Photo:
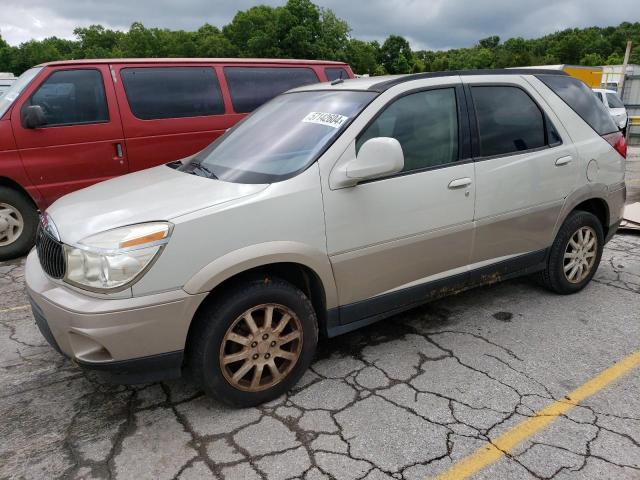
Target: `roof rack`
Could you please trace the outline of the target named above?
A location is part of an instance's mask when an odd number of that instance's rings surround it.
[[[467,70],[432,72],[428,72],[404,75],[396,78],[371,85],[367,90],[375,91],[380,93],[396,85],[406,82],[415,80],[453,76],[497,75],[567,75],[565,71],[539,68],[510,68],[508,69],[489,69]]]

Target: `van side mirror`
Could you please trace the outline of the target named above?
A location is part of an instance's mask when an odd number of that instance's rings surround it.
[[[355,159],[348,163],[346,167],[346,176],[351,179],[358,181],[366,180],[400,172],[404,167],[404,157],[402,148],[399,142],[395,138],[385,137],[376,137],[368,140],[362,145]]]
[[[33,129],[41,127],[47,123],[45,115],[43,110],[40,105],[31,105],[22,109],[22,113],[21,118],[23,127],[29,129]]]

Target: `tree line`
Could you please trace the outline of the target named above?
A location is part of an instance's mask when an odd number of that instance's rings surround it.
[[[537,39],[511,38],[503,42],[497,35],[482,39],[472,47],[442,51],[412,50],[408,41],[400,35],[391,35],[384,42],[359,40],[353,37],[349,25],[330,10],[317,6],[309,0],[288,0],[285,5],[277,7],[259,5],[237,13],[231,22],[221,28],[207,24],[194,31],[148,28],[139,22],[133,23],[127,32],[109,29],[99,25],[74,29],[75,40],[53,37],[25,42],[18,46],[10,46],[0,37],[0,71],[12,72],[17,75],[36,64],[61,59],[146,57],[252,57],[338,60],[348,62],[356,73],[372,75],[467,69],[498,68],[532,65],[559,64],[601,65],[622,63],[626,40],[632,40],[636,46],[640,41],[640,22],[624,22],[617,26],[566,29]],[[640,47],[631,54],[631,63],[640,63]]]

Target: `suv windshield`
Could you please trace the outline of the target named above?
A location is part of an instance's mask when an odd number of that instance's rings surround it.
[[[237,183],[272,183],[287,179],[306,169],[332,142],[377,94],[365,91],[322,91],[318,90],[285,94],[277,97],[260,108],[197,155],[180,170],[199,175]]]
[[[24,72],[0,98],[0,118],[4,115],[15,100],[20,94],[29,84],[37,74],[41,71],[42,67],[34,67]]]

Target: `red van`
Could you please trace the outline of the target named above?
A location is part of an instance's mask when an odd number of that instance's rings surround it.
[[[299,60],[229,59],[110,59],[50,62],[25,71],[0,100],[0,260],[14,258],[27,252],[33,243],[37,224],[37,210],[42,210],[62,195],[112,177],[179,159],[199,151],[257,107],[286,90],[306,84],[354,77],[348,64],[339,62]]]

